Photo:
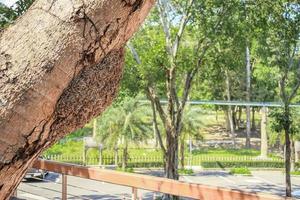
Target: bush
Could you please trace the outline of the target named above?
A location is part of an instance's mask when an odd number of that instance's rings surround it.
[[[236,174],[247,175],[251,175],[251,171],[249,169],[244,167],[245,168],[232,168],[229,173],[232,174]]]
[[[115,169],[118,171],[126,172],[130,173],[134,173],[134,169],[129,167],[125,168],[125,170],[122,169],[124,168],[119,167]]]
[[[292,170],[291,175],[300,175],[300,171],[293,171]]]
[[[192,175],[194,173],[192,169],[178,169],[178,174],[181,175]]]
[[[159,167],[159,168],[164,166],[163,163],[164,162],[160,162],[156,161],[158,162],[130,162],[126,165],[129,167],[134,168],[148,168],[155,167]]]
[[[203,168],[223,168],[221,169],[230,168],[240,168],[244,167],[253,168],[284,168],[284,162],[280,161],[204,161],[200,163]]]

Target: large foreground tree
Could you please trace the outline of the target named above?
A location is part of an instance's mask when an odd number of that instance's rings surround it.
[[[0,32],[0,151],[0,199],[8,199],[21,180],[27,169],[43,150],[68,133],[82,126],[95,116],[102,112],[111,102],[116,94],[119,81],[122,73],[123,57],[123,45],[132,35],[145,18],[153,4],[154,0],[66,0],[55,1],[37,0],[27,12],[5,30]]]

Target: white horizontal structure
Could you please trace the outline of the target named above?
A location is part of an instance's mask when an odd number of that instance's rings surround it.
[[[187,104],[194,105],[224,105],[239,106],[243,106],[260,107],[282,107],[283,105],[283,103],[279,102],[255,102],[237,101],[231,101],[213,100],[195,100],[191,101],[187,101]],[[300,107],[300,103],[294,103],[296,104],[291,104],[290,107]],[[140,102],[144,103],[148,103],[150,101],[146,100],[140,100]],[[165,104],[169,101],[165,100],[161,100],[160,102],[163,104]]]

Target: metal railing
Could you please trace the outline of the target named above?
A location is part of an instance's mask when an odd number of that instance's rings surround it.
[[[287,198],[278,197],[278,196],[264,194],[244,192],[244,191],[228,189],[224,188],[208,186],[200,184],[196,184],[173,180],[159,177],[121,172],[110,170],[86,167],[76,165],[61,163],[53,161],[41,160],[37,160],[33,166],[35,168],[54,172],[62,174],[62,200],[67,200],[67,175],[94,180],[130,187],[132,188],[132,199],[136,200],[137,198],[138,189],[142,189],[162,193],[202,200],[282,200]]]

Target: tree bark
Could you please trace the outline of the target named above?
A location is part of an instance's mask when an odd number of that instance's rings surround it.
[[[175,134],[171,132],[170,132],[168,133],[167,134],[167,142],[166,140],[167,146],[167,154],[166,161],[167,159],[166,166],[166,177],[170,179],[174,179],[177,180],[179,179],[178,170],[178,141],[177,134]],[[169,131],[171,130],[166,130]]]
[[[252,107],[252,116],[251,129],[253,131],[255,131],[256,127],[255,120],[255,109],[256,108]]]
[[[249,103],[251,100],[251,70],[250,55],[250,51],[248,45],[246,48],[246,99]],[[251,146],[251,123],[250,125],[251,117],[251,113],[250,106],[246,106],[246,142],[245,144],[246,148],[250,148]]]
[[[122,170],[125,171],[127,167],[128,159],[128,148],[127,141],[123,149],[123,153],[122,166]]]
[[[295,160],[295,143],[292,138],[291,143],[291,148],[290,146],[291,152],[291,169],[289,170],[294,171],[295,171],[296,167],[295,169],[296,165]]]
[[[155,0],[138,0],[134,1],[118,0],[88,0],[83,2],[78,0],[71,1],[67,0],[53,1],[37,0],[27,13],[19,18],[16,23],[0,33],[0,127],[1,131],[0,144],[0,199],[8,199],[21,180],[27,169],[41,153],[45,149],[68,133],[82,126],[95,116],[102,112],[112,101],[117,92],[118,84],[121,77],[124,57],[123,48],[124,44],[132,35],[145,18],[153,4]]]
[[[230,104],[228,107],[227,116],[228,114],[227,118],[229,122],[229,124],[231,136],[233,143],[234,147],[236,146],[235,131],[233,120],[233,112],[232,107]],[[226,69],[225,73],[226,77],[226,91],[227,101],[231,101],[231,95],[230,91],[231,87],[230,83],[230,79],[228,71]]]
[[[184,136],[181,140],[180,145],[180,157],[181,169],[183,169],[184,171],[185,165],[185,151],[184,153],[185,149],[185,138]]]
[[[284,124],[285,140],[285,169],[286,177],[285,175],[286,191],[286,195],[287,197],[291,197],[292,196],[291,175],[290,177],[291,165],[291,150],[290,131],[290,113],[288,105],[285,105],[284,109],[284,113],[285,117],[287,123]]]
[[[267,158],[268,150],[268,145],[267,130],[266,125],[267,127],[267,109],[266,107],[262,107],[261,112],[261,157],[263,158]]]
[[[241,123],[242,109],[242,108],[243,107],[239,106],[238,111],[238,120],[237,118],[238,125],[238,130],[240,127]]]

